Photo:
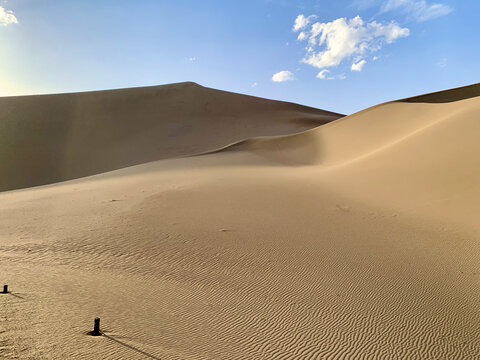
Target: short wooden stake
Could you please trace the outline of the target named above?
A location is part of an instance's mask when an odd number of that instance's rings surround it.
[[[94,329],[92,335],[95,336],[99,336],[101,335],[100,328],[100,318],[95,318],[94,323]]]
[[[8,293],[8,285],[4,285],[3,288],[3,292],[1,293],[6,294]]]

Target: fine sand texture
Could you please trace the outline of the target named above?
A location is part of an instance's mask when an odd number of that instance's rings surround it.
[[[206,88],[194,83],[188,82],[168,85],[139,88],[64,94],[10,97],[0,98],[0,191],[36,186],[87,176],[152,161],[206,152],[245,138],[268,135],[283,135],[303,131],[337,119],[342,115],[295,104],[259,98]]]
[[[460,97],[448,101],[388,102],[298,134],[248,139],[225,147],[232,139],[223,139],[220,150],[205,155],[162,160],[61,183],[0,193],[0,247],[1,281],[10,286],[11,294],[0,294],[0,353],[4,358],[25,359],[480,359],[480,222],[480,200],[479,131],[480,97]],[[104,336],[88,336],[96,316],[100,317]]]

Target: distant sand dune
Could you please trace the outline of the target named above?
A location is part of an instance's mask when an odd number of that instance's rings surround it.
[[[78,93],[0,98],[0,191],[29,187],[78,178],[151,161],[200,153],[220,147],[236,141],[255,136],[288,134],[312,128],[336,119],[342,115],[294,104],[258,98],[205,88],[194,83],[175,84],[151,87]]]

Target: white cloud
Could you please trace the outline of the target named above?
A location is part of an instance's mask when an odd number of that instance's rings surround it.
[[[393,11],[400,11],[408,15],[412,19],[416,21],[421,22],[440,17],[448,14],[452,12],[453,8],[449,6],[444,4],[434,3],[430,4],[425,0],[386,0],[382,5],[380,11],[382,13]]]
[[[402,13],[412,20],[420,22],[425,21],[449,14],[454,10],[451,6],[439,3],[429,3],[429,0],[357,0],[353,0],[351,6],[359,10],[364,10],[376,6],[380,6],[380,13],[384,13],[394,11]]]
[[[191,62],[194,62],[198,59],[195,57],[190,57],[187,59]]]
[[[326,69],[324,69],[319,72],[316,77],[323,80],[342,80],[346,79],[346,77],[344,73],[339,74],[335,75],[327,76],[327,74],[330,74],[330,71]]]
[[[11,24],[18,23],[18,21],[13,12],[14,11],[6,10],[1,5],[0,7],[0,26],[6,26]]]
[[[302,14],[299,14],[296,19],[293,27],[293,31],[297,32],[298,31],[305,28],[315,17],[316,19],[316,15],[312,15],[308,17],[306,17]]]
[[[324,69],[322,70],[318,73],[316,77],[320,79],[325,79],[327,78],[327,74],[331,73],[330,72],[328,69]]]
[[[356,56],[363,56],[368,52],[375,52],[381,49],[384,44],[389,44],[400,38],[409,36],[410,32],[408,28],[401,28],[397,23],[393,21],[389,23],[379,23],[375,21],[366,23],[358,16],[352,19],[340,18],[328,23],[317,22],[313,24],[307,29],[304,30],[308,39],[308,45],[306,49],[306,54],[302,62],[321,69],[338,66],[344,60]]]
[[[251,86],[251,88],[254,88],[258,85],[257,82],[254,82]]]
[[[362,71],[363,67],[366,63],[366,60],[360,60],[360,61],[352,63],[351,67],[351,71],[355,71],[360,72]]]
[[[272,77],[272,81],[275,82],[283,82],[293,80],[294,78],[293,74],[289,71],[284,70],[274,74]]]
[[[307,37],[308,36],[306,32],[302,31],[303,32],[300,32],[297,38],[297,40],[301,41],[306,39]]]

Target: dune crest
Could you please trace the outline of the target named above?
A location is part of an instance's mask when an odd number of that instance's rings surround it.
[[[458,101],[474,97],[480,96],[480,83],[470,85],[431,93],[412,97],[407,98],[397,101],[406,102],[416,102],[437,103],[441,103]]]

